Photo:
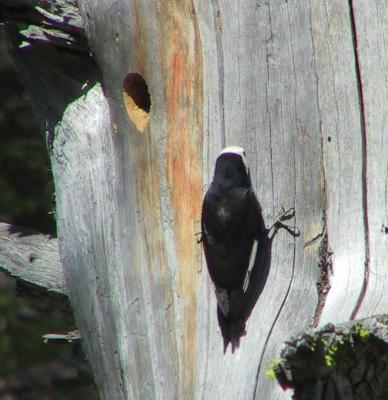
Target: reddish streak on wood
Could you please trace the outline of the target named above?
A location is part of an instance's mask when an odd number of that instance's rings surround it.
[[[171,104],[169,101],[168,105],[169,104],[171,108],[169,111],[169,114],[176,115],[178,99],[180,81],[181,77],[180,75],[181,69],[181,68],[180,64],[181,60],[178,52],[173,54],[172,63],[172,76],[173,80],[172,87]]]
[[[167,58],[165,62],[168,76],[166,91],[168,125],[167,162],[167,177],[170,188],[171,202],[174,213],[179,267],[179,292],[181,307],[180,314],[181,318],[180,359],[181,376],[182,380],[180,390],[182,398],[192,398],[195,382],[196,324],[196,277],[198,254],[199,248],[196,243],[195,234],[195,222],[199,220],[202,195],[202,168],[201,164],[202,142],[201,129],[202,121],[201,115],[202,109],[202,85],[200,49],[198,45],[199,37],[195,26],[196,22],[191,9],[176,3],[173,10],[168,10],[170,18],[168,37],[164,51]],[[190,33],[194,29],[195,39],[193,44]],[[175,19],[176,12],[180,13]]]

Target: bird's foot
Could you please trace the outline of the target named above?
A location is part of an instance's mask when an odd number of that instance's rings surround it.
[[[278,219],[274,222],[269,231],[270,233],[272,230],[272,235],[270,236],[272,239],[279,229],[283,228],[287,230],[292,236],[296,237],[300,235],[300,231],[297,227],[286,224],[283,221],[289,220],[295,216],[295,209],[291,208],[286,211],[285,212],[284,207],[282,207],[278,215]]]
[[[295,208],[291,208],[286,211],[285,212],[284,208],[283,206],[278,214],[278,221],[285,221],[290,219],[294,217],[295,215]]]
[[[195,233],[197,244],[198,244],[202,243],[203,239],[202,236],[202,232],[199,232]]]

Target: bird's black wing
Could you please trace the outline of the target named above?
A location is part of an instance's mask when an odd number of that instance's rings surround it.
[[[247,189],[247,204],[249,208],[247,220],[249,221],[249,231],[248,235],[256,239],[260,240],[267,236],[267,232],[262,214],[262,210],[259,202],[252,188]]]
[[[252,189],[248,188],[238,188],[230,192],[221,198],[216,198],[210,189],[205,197],[202,212],[202,236],[206,260],[210,276],[217,287],[232,290],[242,287],[248,267],[254,239],[258,239],[266,233],[260,205]],[[226,217],[224,212],[219,211],[225,207],[230,215]]]

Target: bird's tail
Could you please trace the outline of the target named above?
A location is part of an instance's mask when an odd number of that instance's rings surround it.
[[[230,342],[231,344],[233,353],[235,349],[239,347],[240,338],[246,334],[245,327],[245,320],[242,306],[244,294],[242,290],[224,291],[228,294],[221,297],[219,292],[217,297],[218,303],[217,311],[218,321],[224,341],[224,354],[226,351]],[[226,303],[224,297],[228,297]],[[224,301],[220,302],[221,298]]]
[[[239,347],[240,342],[240,338],[246,334],[245,327],[245,323],[243,318],[231,319],[223,314],[220,308],[218,306],[217,308],[218,322],[220,327],[223,338],[224,346],[224,354],[231,343],[232,353]]]

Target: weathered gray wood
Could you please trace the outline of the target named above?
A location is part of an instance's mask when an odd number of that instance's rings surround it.
[[[297,28],[308,31],[308,9],[303,5],[295,3],[290,7],[279,1],[268,4],[251,2],[213,2],[213,10],[207,11],[202,1],[197,7],[203,20],[207,14],[215,16],[209,32],[200,32],[205,48],[218,45],[213,35],[221,35],[222,43],[204,61],[205,68],[223,69],[224,77],[220,76],[216,79],[209,74],[203,80],[217,92],[218,82],[223,79],[224,94],[225,144],[241,144],[247,148],[251,169],[251,176],[263,208],[267,225],[271,224],[281,206],[296,208],[296,223],[302,229],[301,238],[296,240],[283,231],[274,240],[272,252],[272,264],[266,286],[247,324],[247,334],[242,343],[239,354],[224,356],[218,345],[219,339],[217,334],[211,335],[211,344],[205,383],[205,397],[218,398],[220,386],[226,398],[277,398],[283,394],[277,384],[263,376],[270,359],[276,358],[281,344],[287,335],[298,332],[299,328],[311,322],[317,300],[315,284],[319,272],[315,265],[319,245],[311,246],[304,251],[303,242],[308,242],[322,232],[321,185],[321,155],[319,151],[320,135],[315,93],[314,75],[308,61],[312,51],[310,43],[296,53],[295,46],[299,41]],[[206,132],[209,136],[211,156],[210,162],[205,169],[212,173],[215,158],[222,142],[217,136],[223,133],[220,126],[212,126]],[[217,95],[204,97],[210,105],[217,103]],[[209,112],[210,124],[214,125],[213,118],[214,112]],[[223,55],[217,65],[217,51]],[[216,322],[214,309],[210,321]],[[308,195],[304,191],[304,185],[309,187]],[[218,25],[222,20],[222,30]]]
[[[74,330],[76,331],[71,331],[65,334],[61,334],[57,333],[53,334],[46,334],[42,336],[43,339],[45,343],[58,343],[69,342],[67,343],[78,342],[81,338],[81,337],[78,330]]]
[[[194,1],[179,2],[87,0],[79,2],[87,35],[98,66],[84,54],[59,53],[52,47],[33,46],[18,52],[20,68],[30,86],[48,136],[56,188],[59,245],[71,299],[85,347],[102,395],[108,399],[166,398],[287,399],[291,395],[263,375],[271,359],[277,358],[283,341],[311,323],[337,322],[386,309],[383,292],[388,280],[384,260],[387,255],[387,236],[374,228],[388,223],[384,201],[387,195],[386,168],[387,161],[384,105],[385,91],[385,42],[379,35],[383,28],[368,32],[369,20],[384,27],[383,0],[373,2],[372,10],[364,2],[332,1]],[[215,160],[223,145],[239,144],[247,148],[252,180],[269,226],[281,207],[295,207],[300,239],[281,231],[272,242],[272,259],[267,283],[247,324],[247,334],[237,352],[223,354],[222,340],[216,320],[215,298],[195,234],[199,229],[201,198],[211,179]],[[127,114],[128,97],[123,96],[123,81],[128,73],[142,74],[152,99],[148,125],[140,130]],[[318,297],[315,285],[320,275],[319,249],[327,236],[333,269],[331,287],[322,311],[317,312]],[[46,60],[44,74],[39,74],[41,60]]]
[[[57,240],[47,235],[39,234],[32,231],[4,223],[0,223],[0,268],[5,270],[12,275],[18,278],[42,287],[50,291],[66,294],[66,289],[62,267],[59,255],[58,244]]]
[[[0,5],[0,10],[4,15],[4,19],[6,23],[10,19],[13,25],[17,25],[21,40],[20,45],[24,48],[29,47],[33,44],[47,44],[69,49],[75,51],[85,50],[87,48],[83,31],[83,24],[81,16],[78,9],[76,0],[58,0],[50,2],[35,0],[1,0]]]
[[[320,114],[321,124],[322,150],[324,159],[323,170],[324,193],[323,204],[325,211],[325,219],[333,271],[330,288],[320,320],[321,324],[345,321],[350,318],[355,308],[363,286],[365,257],[365,238],[363,214],[363,187],[362,176],[363,160],[361,114],[355,58],[355,46],[352,29],[351,12],[348,2],[317,1],[311,4],[312,38],[314,45],[314,63],[316,70],[317,95]]]
[[[363,317],[387,311],[388,306],[385,296],[387,284],[386,258],[388,254],[388,239],[382,228],[388,218],[385,204],[388,192],[387,171],[387,155],[386,148],[388,137],[385,125],[386,120],[384,107],[387,91],[386,85],[387,43],[384,39],[387,11],[384,2],[378,1],[371,3],[363,1],[353,3],[347,12],[352,39],[354,55],[347,60],[339,61],[339,56],[352,51],[346,47],[347,42],[341,40],[341,46],[335,46],[337,57],[332,49],[327,47],[331,37],[338,42],[338,32],[341,27],[337,26],[322,37],[327,50],[323,59],[332,61],[336,75],[343,65],[350,64],[353,71],[334,82],[332,94],[348,89],[349,96],[342,96],[343,104],[338,106],[330,92],[323,91],[328,97],[326,104],[333,108],[332,112],[323,114],[329,118],[326,136],[332,138],[331,142],[324,140],[324,149],[331,162],[327,162],[326,177],[330,168],[337,164],[339,170],[329,182],[327,215],[329,240],[333,253],[334,274],[321,322],[338,322],[357,315]],[[352,114],[353,126],[340,126],[337,121],[335,130],[329,128],[338,117],[334,106],[340,113],[341,120],[350,122]],[[337,303],[343,305],[339,311],[336,307]],[[358,107],[358,116],[353,114]],[[332,14],[326,10],[321,14]],[[358,299],[350,301],[349,296]],[[332,149],[336,143],[337,151]]]
[[[387,269],[388,249],[388,235],[384,228],[388,225],[388,112],[385,105],[388,97],[388,32],[386,28],[388,21],[388,10],[384,1],[358,2],[353,2],[357,40],[360,74],[363,96],[363,105],[365,117],[365,167],[365,188],[366,202],[364,210],[365,225],[368,232],[366,243],[368,251],[365,292],[361,299],[357,317],[366,317],[374,314],[387,312],[388,308],[388,273]]]

